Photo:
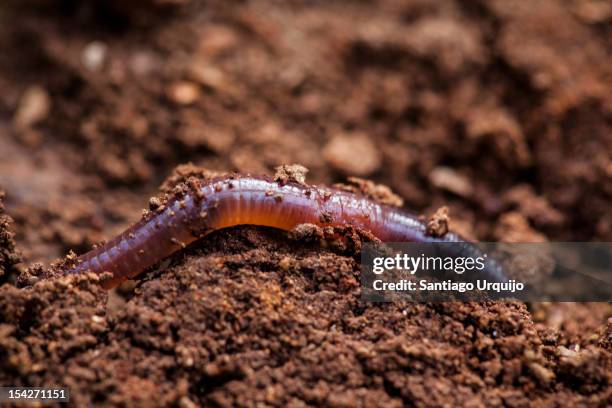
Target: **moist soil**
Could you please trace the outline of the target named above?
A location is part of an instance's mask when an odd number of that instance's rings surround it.
[[[277,230],[244,226],[214,232],[116,290],[105,292],[94,275],[64,277],[54,264],[72,250],[80,254],[138,220],[150,197],[199,169],[271,174],[278,164],[299,163],[308,168],[307,183],[345,183],[349,177],[373,180],[382,187],[354,178],[356,186],[370,185],[373,199],[392,199],[425,216],[450,217],[450,228],[469,238],[496,241],[612,241],[612,160],[612,7],[607,1],[429,1],[239,2],[173,0],[107,1],[10,1],[0,3],[0,187],[5,193],[0,212],[0,386],[68,386],[73,406],[458,406],[608,406],[612,397],[612,319],[608,303],[360,303],[359,245],[323,245]]]

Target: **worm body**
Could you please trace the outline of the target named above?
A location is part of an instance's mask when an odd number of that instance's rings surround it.
[[[282,184],[263,177],[237,177],[212,179],[169,201],[163,207],[144,216],[141,220],[107,243],[77,258],[68,273],[79,273],[90,270],[96,273],[112,272],[113,277],[103,283],[106,288],[114,287],[123,280],[136,276],[148,267],[210,232],[222,228],[244,224],[267,226],[289,231],[300,224],[308,223],[323,226],[337,226],[350,225],[369,231],[383,242],[464,242],[457,234],[449,233],[439,239],[426,235],[426,226],[413,215],[398,208],[380,204],[352,193],[328,187],[305,186],[295,183]],[[500,281],[506,280],[500,268],[496,266],[486,272],[490,278]]]

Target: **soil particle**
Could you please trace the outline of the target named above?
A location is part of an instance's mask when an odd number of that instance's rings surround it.
[[[445,235],[449,230],[449,224],[450,220],[449,211],[448,207],[441,207],[431,216],[427,223],[426,231],[427,235],[435,237],[440,237]]]
[[[155,211],[159,209],[163,206],[163,203],[161,199],[157,197],[151,197],[149,200],[149,210],[151,211]]]
[[[533,188],[527,185],[519,185],[507,191],[504,197],[504,201],[517,208],[520,213],[536,225],[545,226],[559,226],[563,224],[565,220],[564,215],[551,206],[551,205],[545,197],[539,196],[533,191]]]
[[[363,179],[356,177],[349,177],[347,180],[348,184],[338,183],[333,186],[346,191],[364,195],[369,198],[380,203],[398,207],[403,206],[403,199],[392,191],[388,186],[376,183],[370,180]]]
[[[322,228],[314,224],[299,224],[289,232],[289,237],[294,240],[298,241],[311,242],[322,242],[325,236],[325,234]],[[284,266],[287,262],[286,260],[283,263]]]
[[[205,181],[217,177],[227,175],[227,173],[209,170],[189,163],[184,165],[177,166],[167,178],[163,182],[160,189],[163,193],[171,194],[178,188],[192,184],[192,180],[201,180]]]
[[[291,165],[284,165],[277,167],[273,179],[281,184],[285,184],[289,182],[294,182],[301,185],[306,185],[305,181],[306,175],[309,171],[306,167],[298,164],[293,164]]]
[[[366,176],[372,173],[378,169],[382,163],[381,158],[376,147],[371,140],[366,135],[358,133],[354,134],[343,134],[335,135],[324,148],[322,153],[327,162],[335,169],[345,174],[361,176]]]
[[[479,32],[468,25],[462,24],[454,19],[442,17],[421,18],[410,30],[405,40],[407,48],[421,58],[432,60],[437,68],[446,75],[453,76],[484,61],[484,52]]]
[[[469,198],[473,193],[474,187],[468,178],[462,175],[451,168],[440,166],[432,170],[429,176],[429,180],[433,186],[443,189],[464,197]]]
[[[196,84],[186,81],[182,81],[173,84],[169,87],[168,92],[168,96],[170,100],[180,105],[188,105],[192,104],[197,101],[200,97],[200,91]]]
[[[91,70],[96,71],[100,70],[103,66],[107,55],[108,47],[105,43],[98,41],[94,41],[85,46],[82,52],[81,59],[82,62],[85,67]]]
[[[554,380],[555,376],[554,372],[548,369],[537,363],[533,362],[529,364],[529,368],[531,372],[534,376],[539,382],[541,386],[546,387]]]
[[[47,118],[51,108],[51,100],[46,90],[39,86],[29,86],[24,92],[21,97],[16,111],[13,118],[13,126],[18,130],[22,130],[27,129]]]
[[[530,226],[528,221],[524,216],[517,212],[507,212],[500,217],[500,221],[495,230],[495,237],[498,241],[503,242],[515,243],[520,242],[546,242],[547,240],[545,236]]]
[[[230,80],[222,70],[210,64],[210,62],[204,58],[195,58],[189,65],[187,69],[188,74],[191,78],[194,81],[205,87],[210,88],[218,92],[227,93],[238,92],[231,84]]]
[[[229,130],[205,124],[194,118],[193,123],[197,122],[199,126],[185,128],[181,129],[177,135],[178,141],[183,144],[189,149],[207,149],[218,154],[227,154],[232,147],[235,140],[235,135]]]
[[[525,167],[529,165],[532,159],[522,129],[510,113],[502,109],[494,107],[484,107],[471,112],[467,122],[466,132],[468,136],[476,141],[485,141],[491,144],[493,148],[506,164],[511,167]]]
[[[599,340],[599,346],[609,351],[612,349],[612,318],[608,318],[607,324],[606,325],[602,332],[601,336]]]

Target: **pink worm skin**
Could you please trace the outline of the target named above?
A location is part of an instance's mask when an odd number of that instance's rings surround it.
[[[136,276],[147,268],[210,232],[227,227],[245,224],[260,225],[290,230],[298,225],[307,223],[322,226],[343,226],[350,225],[369,231],[383,242],[466,242],[454,233],[448,233],[439,238],[426,235],[426,226],[415,216],[399,208],[381,204],[349,192],[328,187],[306,186],[292,182],[284,184],[263,177],[238,176],[213,179],[194,187],[182,196],[172,199],[162,207],[144,216],[141,220],[107,243],[76,258],[68,273],[82,273],[88,270],[98,273],[111,272],[114,277],[103,282],[104,288],[112,288],[124,280]],[[494,280],[505,281],[505,277],[499,266],[495,265],[485,272]],[[467,247],[466,251],[475,251]]]

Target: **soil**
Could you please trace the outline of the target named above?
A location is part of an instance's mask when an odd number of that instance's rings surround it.
[[[231,2],[210,0],[64,1],[13,0],[0,3],[0,188],[6,192],[0,214],[0,386],[69,386],[73,406],[430,406],[608,406],[612,398],[612,314],[609,304],[437,303],[360,304],[358,247],[323,246],[277,230],[245,226],[219,231],[191,245],[139,279],[107,293],[98,286],[98,276],[63,277],[48,266],[72,250],[81,253],[135,222],[168,175],[164,190],[195,168],[177,166],[189,162],[210,170],[272,174],[278,165],[298,163],[308,168],[307,183],[351,183],[374,198],[401,204],[431,218],[435,231],[449,228],[469,238],[500,241],[612,241],[612,47],[612,6],[606,1],[551,0],[429,1]]]

